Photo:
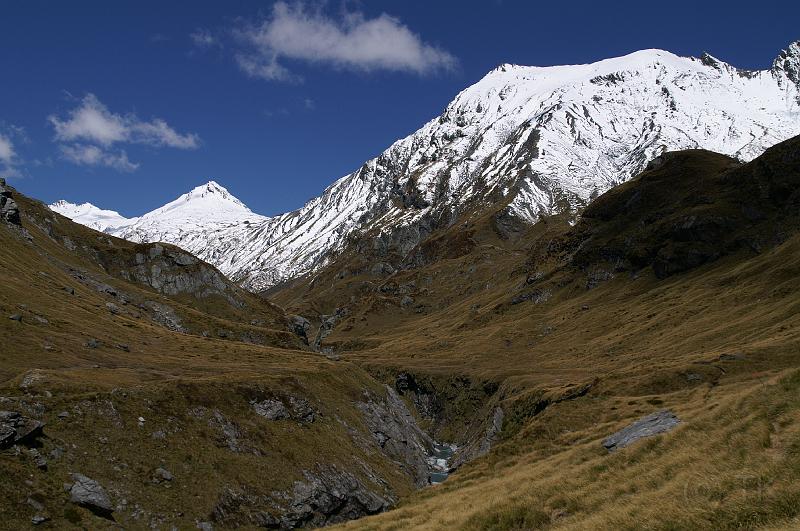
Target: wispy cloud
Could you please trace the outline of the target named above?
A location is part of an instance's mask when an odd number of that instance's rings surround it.
[[[109,167],[124,172],[131,172],[135,170],[139,167],[139,163],[132,163],[128,158],[124,150],[116,152],[109,151],[94,145],[84,144],[74,144],[72,145],[60,145],[60,151],[65,159],[78,165],[101,166]]]
[[[108,146],[118,142],[146,144],[158,147],[164,146],[185,149],[193,149],[199,146],[199,137],[192,133],[181,135],[169,126],[164,120],[156,118],[148,122],[142,121],[133,114],[122,115],[113,113],[93,94],[87,94],[78,107],[69,112],[66,120],[53,115],[48,118],[55,130],[57,140],[70,142],[78,140],[89,141]]]
[[[139,165],[128,160],[125,151],[111,149],[117,144],[141,144],[157,147],[170,147],[180,149],[196,149],[200,143],[199,137],[194,133],[180,134],[162,119],[154,118],[149,121],[140,120],[134,113],[122,115],[111,112],[94,94],[87,94],[76,108],[68,112],[64,119],[52,114],[48,119],[55,131],[55,140],[60,143],[60,150],[64,158],[76,164],[95,166],[102,165],[122,171],[134,171]]]
[[[25,143],[29,142],[27,136],[23,128],[0,122],[0,177],[6,178],[21,177],[22,173],[20,169],[24,162],[20,157],[17,150],[18,142]]]
[[[156,44],[165,42],[169,40],[168,36],[162,33],[154,33],[149,36],[149,41],[152,43]]]
[[[189,35],[192,42],[196,47],[208,49],[218,47],[223,47],[223,45],[219,38],[206,29],[199,28]]]
[[[274,109],[266,109],[263,111],[263,115],[268,118],[280,117],[285,116],[289,116],[290,114],[289,110],[284,107]]]
[[[385,13],[370,19],[360,12],[344,12],[338,20],[328,16],[319,8],[310,8],[302,2],[292,4],[277,2],[273,7],[271,15],[260,23],[245,25],[235,32],[246,48],[237,54],[236,59],[241,69],[250,76],[276,81],[296,81],[300,79],[280,62],[286,59],[331,65],[337,68],[367,72],[381,70],[414,73],[420,75],[453,69],[457,64],[456,58],[447,51],[425,42],[398,19]]]
[[[0,133],[0,162],[7,165],[12,164],[16,156],[13,143],[10,138]]]

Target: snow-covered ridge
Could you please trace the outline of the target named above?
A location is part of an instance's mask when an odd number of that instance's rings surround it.
[[[213,181],[163,207],[120,226],[108,226],[107,232],[137,241],[168,241],[191,251],[251,289],[263,289],[320,267],[353,234],[366,229],[388,230],[403,226],[413,229],[437,212],[457,213],[473,202],[508,201],[510,214],[532,221],[540,214],[581,206],[597,195],[641,171],[648,161],[666,150],[703,148],[750,160],[775,143],[800,133],[800,44],[794,43],[778,55],[771,69],[759,71],[740,70],[706,53],[700,58],[680,57],[664,50],[646,50],[585,65],[538,67],[502,65],[456,96],[441,115],[326,189],[323,194],[296,211],[274,217],[257,216]]]
[[[48,206],[53,210],[79,223],[92,228],[96,230],[103,231],[110,227],[114,227],[126,224],[131,221],[115,211],[101,209],[90,203],[76,204],[64,200],[60,200]]]

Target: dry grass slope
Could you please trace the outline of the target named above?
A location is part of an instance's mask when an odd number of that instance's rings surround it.
[[[574,228],[557,219],[546,219],[518,239],[500,239],[491,213],[473,216],[449,229],[459,250],[422,266],[376,275],[368,265],[383,258],[347,253],[309,281],[277,294],[275,299],[300,314],[332,313],[335,306],[347,308],[347,316],[327,339],[327,345],[380,377],[405,372],[436,378],[459,376],[472,381],[495,381],[500,388],[490,401],[506,410],[502,437],[491,454],[461,468],[443,485],[417,493],[395,511],[347,524],[348,528],[381,529],[651,529],[797,527],[798,496],[798,372],[800,354],[800,237],[797,232],[800,201],[800,140],[794,138],[747,166],[708,152],[672,153],[662,165],[597,199]],[[674,410],[683,421],[678,429],[610,455],[600,446],[601,439],[645,414],[664,408]],[[442,439],[464,442],[471,422],[453,411],[438,432]],[[586,396],[560,401],[555,398],[587,384],[592,387]],[[463,246],[464,228],[469,230],[469,246]]]

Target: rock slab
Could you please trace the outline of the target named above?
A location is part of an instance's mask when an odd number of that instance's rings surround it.
[[[674,413],[668,410],[662,410],[643,417],[625,428],[606,438],[602,443],[605,448],[610,451],[625,447],[642,438],[649,437],[671,430],[681,422]]]
[[[74,473],[70,476],[74,482],[70,489],[70,501],[87,508],[99,515],[108,516],[113,512],[113,506],[110,497],[102,486],[96,481],[81,474]]]

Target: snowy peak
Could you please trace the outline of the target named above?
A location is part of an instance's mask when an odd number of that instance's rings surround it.
[[[258,219],[262,217],[255,214],[242,202],[234,196],[224,187],[212,180],[196,188],[159,208],[145,214],[126,227],[119,235],[127,237],[134,232],[141,235],[136,239],[149,240],[149,236],[141,236],[143,227],[148,226],[147,233],[156,227],[156,233],[165,238],[162,228],[168,232],[182,231],[184,225],[189,226],[194,230],[220,223],[227,224],[237,223],[247,220]]]
[[[130,223],[129,219],[112,210],[107,210],[101,209],[90,203],[75,204],[64,200],[60,200],[48,206],[50,209],[74,221],[90,227],[96,230],[103,231]]]
[[[187,201],[209,199],[217,200],[221,202],[230,202],[246,209],[248,208],[239,200],[235,197],[225,188],[215,181],[211,180],[205,184],[197,187],[182,197]]]
[[[249,289],[261,290],[319,268],[357,234],[377,234],[401,256],[409,252],[444,220],[486,205],[505,204],[508,215],[534,222],[541,214],[579,210],[599,194],[641,172],[651,160],[666,151],[702,148],[750,161],[767,148],[800,132],[800,43],[793,43],[777,57],[771,70],[753,71],[738,69],[708,53],[698,57],[681,57],[664,50],[650,49],[587,64],[552,66],[524,66],[503,63],[457,95],[442,113],[352,173],[338,180],[297,211],[270,218],[256,215],[220,185],[212,181],[111,233],[135,241],[163,241],[173,243],[203,258]]]
[[[149,214],[173,212],[192,213],[200,211],[222,211],[234,213],[252,214],[251,210],[242,202],[234,196],[225,188],[212,180],[203,185],[197,187],[173,201]]]
[[[62,200],[50,205],[51,209],[79,223],[129,240],[141,242],[161,241],[182,245],[188,250],[198,253],[198,249],[187,244],[185,238],[188,233],[197,234],[205,234],[214,233],[220,229],[259,222],[267,218],[253,213],[247,206],[234,196],[224,187],[213,180],[195,188],[161,207],[136,218],[128,219],[113,211],[101,209],[89,203],[78,205]]]

